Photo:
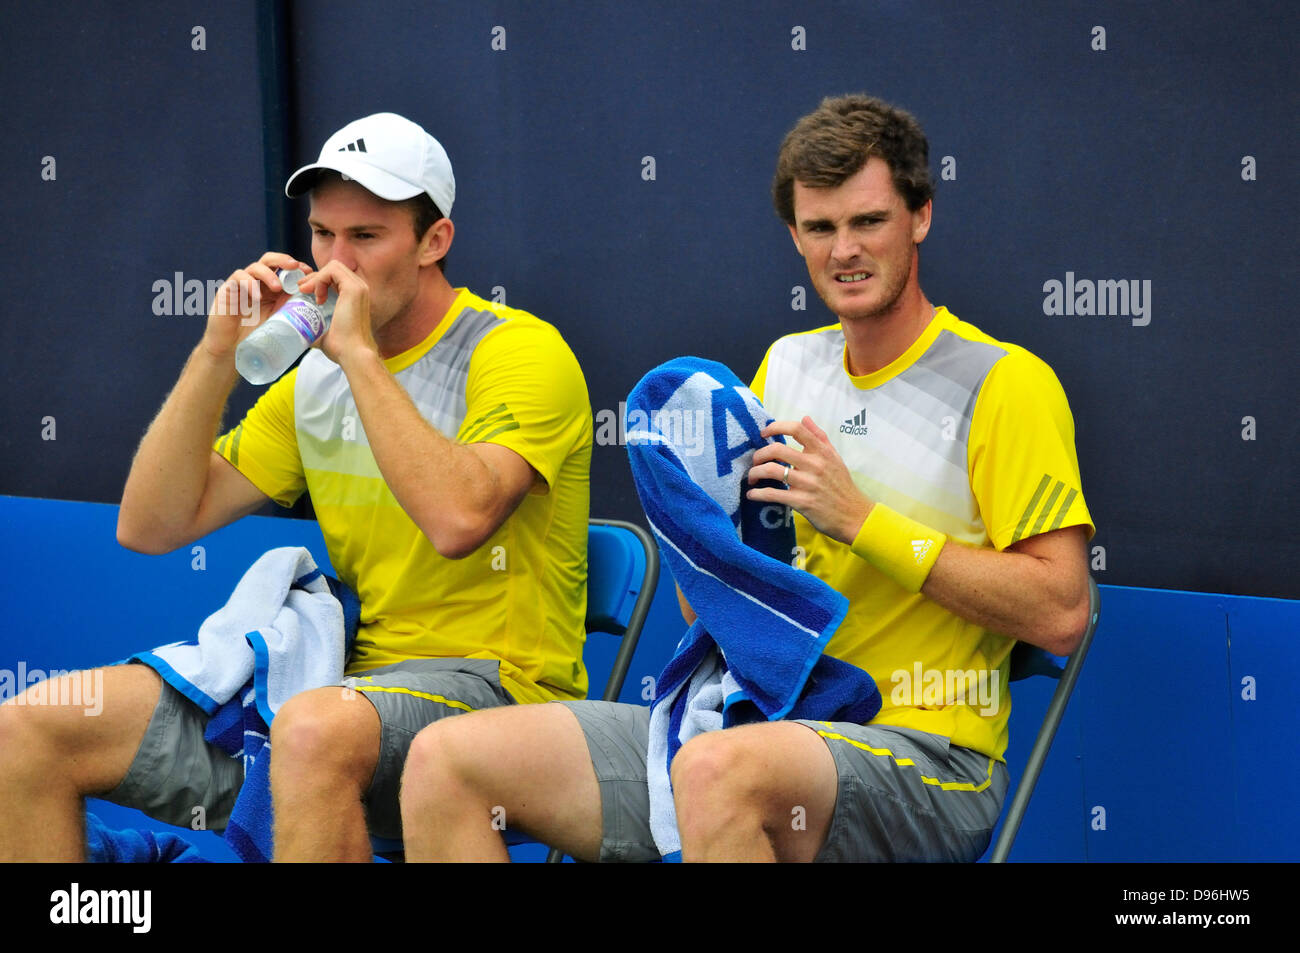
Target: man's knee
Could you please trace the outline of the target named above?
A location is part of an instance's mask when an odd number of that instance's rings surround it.
[[[751,795],[760,780],[752,759],[747,756],[747,746],[744,739],[737,740],[735,734],[723,731],[712,731],[697,736],[684,744],[672,762],[671,775],[673,790],[683,796],[716,798],[730,800]]]
[[[454,743],[455,719],[448,718],[430,725],[419,732],[413,740],[408,753],[404,775],[418,776],[422,778],[431,778],[438,768],[449,768],[455,762],[451,753],[459,747]]]
[[[674,803],[683,847],[711,843],[720,837],[734,836],[741,831],[752,831],[762,827],[761,799],[756,788],[757,780],[752,774],[753,762],[747,757],[745,744],[737,742],[729,731],[713,731],[695,737],[684,745],[673,760],[671,770]]]
[[[510,726],[517,723],[520,709],[511,706],[446,717],[427,726],[417,734],[410,747],[403,776],[403,789],[433,784],[441,786],[453,785],[467,790],[487,783],[500,763],[486,753],[498,748],[498,743],[514,736]]]
[[[376,709],[357,692],[341,687],[327,687],[300,693],[284,704],[276,715],[271,725],[272,766],[290,770],[300,768],[315,772],[323,770],[345,773],[358,782],[369,782],[379,755],[381,725]]]
[[[748,750],[747,740],[727,731],[714,731],[697,736],[686,743],[673,760],[671,770],[673,792],[679,824],[684,832],[701,833],[735,824],[743,817],[757,823],[761,816],[763,803],[762,776]]]
[[[460,736],[464,733],[457,730],[457,723],[463,721],[465,716],[448,718],[427,726],[412,741],[402,775],[400,796],[403,804],[438,800],[440,791],[448,787],[461,787],[465,784],[464,767],[465,747]]]
[[[812,859],[808,846],[822,843],[835,805],[836,775],[834,764],[823,742],[800,724],[774,723],[708,732],[687,741],[673,761],[672,774],[674,801],[684,842],[687,837],[706,837],[740,830],[765,832],[780,859]],[[790,844],[790,830],[813,832],[814,838],[800,837],[795,845]]]

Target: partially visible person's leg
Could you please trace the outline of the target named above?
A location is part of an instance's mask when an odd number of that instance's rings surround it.
[[[381,726],[377,710],[351,689],[336,686],[299,693],[282,706],[272,722],[270,740],[270,778],[274,815],[274,859],[278,861],[342,861],[369,862],[372,858],[361,798],[373,775],[379,758]]]
[[[408,861],[508,860],[501,829],[503,824],[562,850],[580,860],[649,860],[658,858],[649,830],[649,810],[645,776],[645,751],[648,708],[593,701],[523,706],[442,722],[421,733],[413,745],[403,781],[402,804]]]
[[[684,745],[673,763],[673,783],[683,860],[884,861],[975,861],[983,853],[998,817],[1007,785],[1006,767],[990,757],[950,745],[947,738],[903,728],[801,721],[749,725],[700,735]]]
[[[836,799],[837,779],[835,764],[823,739],[798,722],[772,722],[740,726],[699,735],[684,744],[673,761],[671,772],[683,861],[811,861],[817,855],[828,831]]]
[[[83,860],[85,855],[84,796],[94,795],[140,809],[167,822],[189,825],[195,808],[203,808],[206,822],[223,825],[242,777],[242,765],[202,742],[202,711],[175,692],[164,688],[161,678],[148,666],[132,664],[74,673],[39,684],[0,707],[0,860]]]
[[[499,682],[497,662],[468,659],[406,661],[345,679],[345,685],[307,691],[287,701],[271,723],[271,783],[275,817],[275,859],[283,861],[372,860],[370,834],[388,838],[402,837],[398,796],[402,771],[413,738],[427,725],[449,716],[514,704]]]

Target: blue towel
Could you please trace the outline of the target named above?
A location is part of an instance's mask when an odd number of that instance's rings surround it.
[[[87,860],[99,863],[209,863],[208,859],[201,856],[193,845],[176,834],[137,829],[111,830],[93,813],[86,813]]]
[[[266,552],[246,571],[226,605],[203,622],[196,641],[180,641],[131,657],[156,669],[165,680],[210,715],[205,739],[244,762],[245,778],[224,835],[237,855],[246,862],[265,862],[271,860],[273,824],[269,779],[269,726],[282,704],[298,692],[340,683],[347,649],[356,632],[360,611],[359,600],[347,587],[320,573],[307,549],[288,546]]]
[[[635,485],[651,527],[659,539],[673,575],[698,617],[658,680],[651,715],[648,757],[652,831],[662,854],[672,857],[680,848],[669,780],[670,762],[683,743],[700,732],[753,721],[801,718],[867,722],[879,711],[882,699],[870,675],[822,652],[847,611],[847,599],[816,578],[788,564],[796,552],[793,527],[787,508],[744,499],[753,452],[768,442],[759,432],[771,419],[755,396],[723,364],[689,357],[671,361],[647,373],[628,398],[627,441]]]
[[[204,739],[243,761],[245,777],[223,836],[236,854],[245,862],[270,862],[273,850],[273,819],[269,779],[270,748],[269,739],[269,726],[263,718],[257,704],[257,694],[250,679],[242,694],[221,707],[210,719]]]

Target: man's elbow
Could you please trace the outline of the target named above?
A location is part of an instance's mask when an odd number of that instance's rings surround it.
[[[461,560],[476,552],[493,534],[497,527],[489,521],[466,514],[461,514],[441,521],[439,525],[424,532],[437,552],[446,559]]]
[[[434,547],[440,555],[447,559],[459,561],[469,556],[479,548],[480,543],[466,542],[456,539],[452,539],[444,535],[440,535],[436,538],[430,539]]]
[[[1058,610],[1054,613],[1049,633],[1050,644],[1046,645],[1047,650],[1058,656],[1067,656],[1072,654],[1081,644],[1090,622],[1091,606],[1088,591],[1085,587],[1083,598],[1070,607]]]
[[[167,545],[166,542],[128,523],[119,515],[116,531],[116,540],[119,545],[128,550],[147,555],[162,555],[175,549],[176,545]]]
[[[128,550],[148,555],[163,555],[171,552],[183,545],[188,539],[170,532],[159,522],[140,518],[136,510],[120,505],[116,529],[116,540],[119,545]]]

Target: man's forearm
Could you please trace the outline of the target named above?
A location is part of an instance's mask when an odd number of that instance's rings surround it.
[[[1065,564],[1024,552],[979,549],[947,540],[921,589],[922,594],[955,614],[994,632],[1033,644],[1059,655],[1069,654],[1076,647],[1086,625],[1089,609],[1089,592],[1086,575],[1068,571]]]
[[[803,450],[775,440],[755,452],[749,478],[751,485],[767,479],[786,483],[787,490],[756,486],[747,491],[748,499],[791,505],[820,533],[851,547],[852,551],[910,592],[919,592],[954,614],[994,632],[1064,654],[1074,651],[1087,625],[1089,606],[1085,526],[1070,526],[1026,538],[1003,552],[966,546],[865,496],[827,435],[806,415],[801,421],[772,421],[762,430],[763,437],[792,436]]]
[[[502,515],[495,473],[473,450],[440,433],[421,416],[416,407],[374,351],[357,351],[340,362],[346,375],[373,455],[383,477],[397,501],[442,555],[457,559],[471,553],[498,524]]]
[[[215,359],[201,344],[192,352],[176,384],[139,445],[124,489],[118,523],[118,541],[125,546],[147,552],[166,552],[185,542],[188,529],[193,526],[207,480],[212,444],[216,436],[224,406],[235,384],[236,374],[233,359]]]

